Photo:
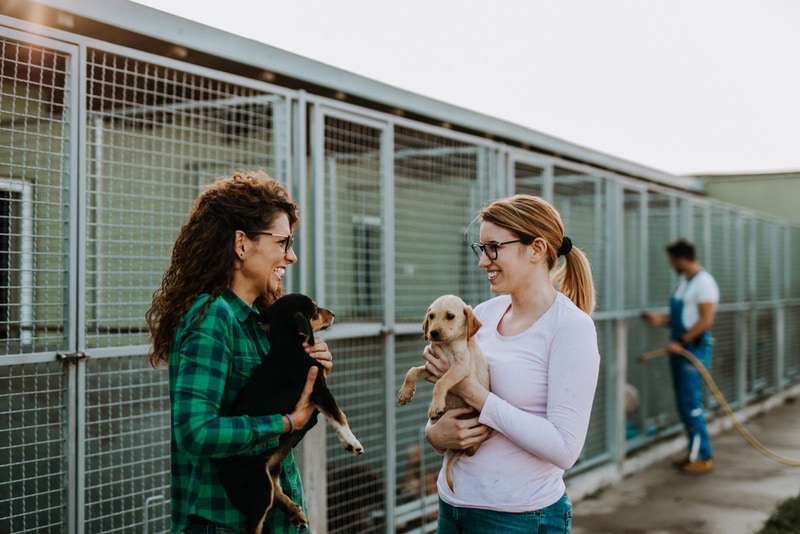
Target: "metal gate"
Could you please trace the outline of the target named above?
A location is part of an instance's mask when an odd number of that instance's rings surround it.
[[[64,504],[75,496],[68,486],[77,469],[77,457],[71,453],[66,441],[75,442],[77,370],[70,362],[77,351],[76,315],[73,269],[76,249],[71,246],[77,231],[70,207],[76,204],[72,179],[78,146],[70,141],[76,133],[77,96],[74,84],[78,72],[77,47],[9,31],[0,38],[2,93],[0,104],[0,144],[2,148],[0,189],[2,236],[2,291],[0,295],[0,352],[6,355],[0,358],[0,441],[3,450],[0,465],[0,530],[10,532],[26,531],[61,532],[71,519]]]
[[[136,57],[110,46],[73,46],[12,31],[2,37],[2,116],[3,178],[0,182],[0,222],[3,241],[0,325],[4,355],[0,360],[0,432],[4,446],[0,469],[0,532],[164,532],[168,530],[169,412],[165,371],[151,371],[146,361],[148,337],[143,317],[169,257],[175,236],[201,186],[233,168],[264,168],[279,176],[287,176],[288,111],[285,96],[254,88],[255,83],[219,79],[206,71],[140,55]]]
[[[556,204],[570,236],[592,261],[600,306],[595,314],[603,366],[585,448],[570,477],[598,466],[622,465],[627,452],[680,432],[664,365],[639,366],[636,355],[665,343],[663,332],[643,327],[640,310],[664,306],[675,279],[664,259],[663,244],[680,234],[694,239],[721,289],[712,372],[729,402],[736,407],[800,381],[800,282],[794,274],[800,261],[800,227],[624,174],[502,143],[503,131],[482,136],[455,131],[446,116],[426,122],[280,86],[200,66],[54,30],[35,37],[0,16],[0,523],[0,533],[56,533],[167,532],[169,528],[169,409],[166,371],[149,369],[145,313],[169,259],[174,240],[202,186],[238,168],[264,169],[286,182],[300,205],[302,221],[296,246],[301,261],[288,272],[287,287],[308,293],[337,313],[337,324],[325,335],[337,362],[329,383],[368,453],[356,459],[344,453],[335,437],[320,424],[304,439],[298,455],[315,530],[334,532],[431,532],[435,528],[436,498],[431,482],[441,460],[424,442],[425,402],[431,386],[421,383],[414,403],[397,407],[396,394],[406,370],[420,361],[422,315],[436,295],[455,292],[474,305],[491,295],[467,245],[478,238],[472,218],[486,201],[515,192],[538,194]],[[626,420],[620,405],[626,382],[642,391],[641,409]]]

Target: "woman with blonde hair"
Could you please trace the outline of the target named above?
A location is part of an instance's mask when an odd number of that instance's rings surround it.
[[[427,426],[426,435],[433,447],[448,459],[451,449],[463,449],[478,443],[483,443],[473,456],[461,456],[451,469],[455,489],[451,491],[441,471],[438,482],[440,505],[437,533],[568,533],[571,529],[572,510],[562,474],[577,461],[587,434],[600,363],[595,326],[590,315],[595,305],[593,280],[588,259],[565,234],[561,218],[553,206],[537,196],[518,195],[495,201],[479,211],[480,242],[471,245],[496,297],[474,307],[482,326],[475,338],[486,355],[490,369],[491,392],[471,376],[463,380],[455,390],[471,407],[451,410]],[[434,383],[450,366],[441,350],[429,345],[423,353]]]
[[[244,531],[245,515],[233,506],[221,484],[214,459],[240,455],[256,455],[276,446],[281,435],[294,432],[295,445],[316,422],[316,412],[309,398],[318,369],[311,367],[304,392],[292,413],[263,416],[228,416],[228,409],[256,366],[269,357],[270,340],[257,323],[260,312],[280,296],[286,268],[298,260],[291,246],[298,219],[297,208],[284,186],[263,172],[237,174],[214,182],[197,198],[187,221],[181,228],[173,248],[171,260],[146,316],[153,343],[149,359],[154,368],[168,365],[171,412],[171,532],[189,534],[204,532],[231,533]],[[284,492],[306,509],[302,485],[292,452],[284,459],[280,482]],[[297,528],[277,506],[269,511],[264,522],[265,531],[280,533],[297,532]],[[325,342],[317,339],[305,350],[320,362],[326,376],[332,367],[332,357]]]

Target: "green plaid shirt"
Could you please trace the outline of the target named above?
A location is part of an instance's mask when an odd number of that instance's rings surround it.
[[[208,303],[209,295],[201,295],[188,311],[176,329],[170,351],[169,378],[172,423],[171,446],[171,533],[178,534],[188,526],[188,515],[198,515],[223,526],[242,531],[245,518],[231,503],[219,481],[213,459],[236,455],[252,455],[276,446],[283,429],[283,418],[279,415],[226,417],[229,407],[253,370],[267,355],[269,348],[268,336],[256,325],[258,311],[244,303],[231,291],[226,289],[220,297]],[[290,453],[283,462],[282,486],[285,493],[306,510],[306,504],[294,455]],[[298,531],[280,510],[273,508],[267,516],[265,532],[293,533]],[[202,317],[197,318],[205,303],[207,306]],[[316,421],[315,417],[303,431],[307,431]],[[298,441],[306,432],[298,432]]]

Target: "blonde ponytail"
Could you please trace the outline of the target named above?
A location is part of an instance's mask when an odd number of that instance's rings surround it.
[[[596,307],[594,286],[590,264],[585,254],[578,248],[573,246],[569,252],[564,256],[564,261],[551,279],[555,287],[573,301],[577,307],[586,313],[591,314]]]

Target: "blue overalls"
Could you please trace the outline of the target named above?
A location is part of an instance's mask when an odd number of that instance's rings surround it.
[[[672,376],[677,409],[688,435],[689,449],[689,461],[706,460],[712,457],[711,446],[703,411],[703,400],[702,393],[703,379],[700,373],[688,359],[681,355],[670,354],[670,367]],[[686,331],[682,323],[682,314],[684,306],[684,301],[673,296],[670,301],[670,317],[671,339],[680,341],[681,337]],[[707,330],[700,338],[684,347],[690,352],[707,368],[710,362],[711,350],[711,343],[710,334]]]

